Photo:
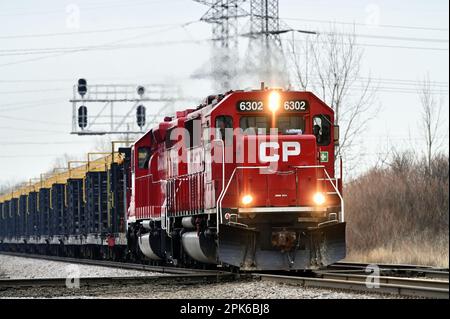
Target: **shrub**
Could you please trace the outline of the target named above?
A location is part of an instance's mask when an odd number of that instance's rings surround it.
[[[438,155],[433,158],[431,165],[431,171],[427,169],[426,161],[421,158],[415,158],[413,153],[394,154],[389,165],[383,168],[374,168],[345,186],[344,194],[346,202],[347,235],[348,259],[361,261],[421,264],[448,267],[449,261],[449,161],[448,155]]]

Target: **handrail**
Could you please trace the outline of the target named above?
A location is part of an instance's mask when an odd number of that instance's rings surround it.
[[[338,180],[337,178],[333,178],[336,180],[336,186],[333,182],[332,179],[326,169],[324,165],[318,165],[314,166],[291,166],[297,169],[302,168],[322,168],[324,171],[326,175],[326,180],[328,180],[333,187],[336,192],[336,193],[340,199],[341,203],[341,210],[340,221],[343,222],[344,222],[344,201],[342,196],[337,187]]]
[[[237,166],[239,167],[235,167],[227,184],[225,189],[222,189],[221,194],[220,194],[216,203],[216,207],[218,211],[217,216],[217,233],[219,233],[219,222],[222,223],[222,201],[228,189],[235,174],[238,169],[245,169],[268,168],[271,166]]]
[[[217,214],[217,234],[219,231],[219,224],[221,224],[223,220],[222,215],[222,202],[234,177],[237,170],[242,169],[270,168],[270,166],[239,166],[234,169],[228,182],[226,186],[222,191],[218,197],[216,205],[218,213]],[[333,187],[340,199],[341,203],[341,210],[340,221],[344,223],[344,203],[343,198],[335,184],[332,181],[324,165],[311,165],[309,166],[290,166],[296,169],[318,168],[322,168],[324,170],[327,179]]]
[[[328,179],[335,190],[341,201],[341,216],[340,221],[343,222],[345,221],[344,214],[344,202],[343,198],[338,189],[337,186],[335,186],[331,180],[331,179],[326,169],[324,169],[325,173],[326,174]],[[337,184],[337,179],[336,182]]]

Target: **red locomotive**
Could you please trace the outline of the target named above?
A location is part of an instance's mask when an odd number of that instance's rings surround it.
[[[312,93],[269,89],[263,87],[259,91],[232,91],[222,95],[208,97],[205,102],[196,108],[177,112],[175,118],[166,117],[163,122],[149,131],[133,144],[131,155],[131,184],[128,195],[127,231],[128,247],[136,255],[142,254],[152,260],[187,266],[200,263],[217,264],[248,270],[288,270],[316,268],[333,263],[345,257],[345,228],[341,178],[337,178],[335,172],[335,146],[338,142],[339,129],[334,124],[334,111]]]
[[[141,261],[150,259],[154,262],[186,267],[214,264],[246,270],[288,270],[316,268],[330,264],[345,257],[345,230],[342,180],[335,175],[335,146],[338,142],[339,127],[334,126],[334,111],[311,93],[267,89],[262,86],[262,90],[229,92],[224,95],[211,96],[197,108],[178,112],[143,135],[132,147],[114,151],[106,157],[92,160],[89,153],[85,164],[74,168],[68,163],[67,171],[56,173],[0,196],[0,250],[100,259],[129,260]]]

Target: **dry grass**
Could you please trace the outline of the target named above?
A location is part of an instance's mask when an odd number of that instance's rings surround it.
[[[390,166],[383,168],[375,168],[346,186],[345,192],[346,202],[346,217],[348,224],[347,236],[348,244],[348,260],[369,262],[402,263],[428,265],[443,267],[449,267],[449,165],[448,156],[435,156],[431,166],[431,170],[426,169],[424,160],[417,160],[409,153],[395,155]]]

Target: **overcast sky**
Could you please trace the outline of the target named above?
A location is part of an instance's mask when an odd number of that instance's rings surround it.
[[[114,83],[168,83],[182,86],[184,96],[199,100],[212,93],[211,82],[204,80],[191,80],[190,76],[206,67],[210,52],[208,41],[201,41],[210,37],[210,25],[198,21],[208,8],[191,0],[122,0],[66,1],[60,0],[24,1],[0,1],[0,183],[25,180],[37,176],[50,167],[55,158],[66,153],[80,156],[94,147],[98,138],[71,135],[71,105],[68,100],[72,97],[72,87],[78,78],[85,77],[91,84]],[[368,145],[362,150],[363,167],[368,168],[387,148],[388,142],[402,148],[414,147],[419,151],[424,141],[420,131],[420,105],[415,84],[428,72],[435,83],[434,91],[442,96],[444,104],[440,136],[445,140],[444,151],[448,152],[448,38],[448,0],[421,1],[301,0],[280,0],[280,17],[288,26],[309,30],[326,30],[332,22],[345,29],[356,26],[356,33],[363,36],[357,39],[365,52],[363,70],[380,81],[377,104],[382,109],[363,136]],[[114,48],[106,49],[88,47],[114,44]],[[63,48],[82,48],[82,51],[63,52]],[[46,49],[37,55],[35,49]],[[186,102],[186,108],[197,104]],[[159,105],[149,105],[150,111]]]

